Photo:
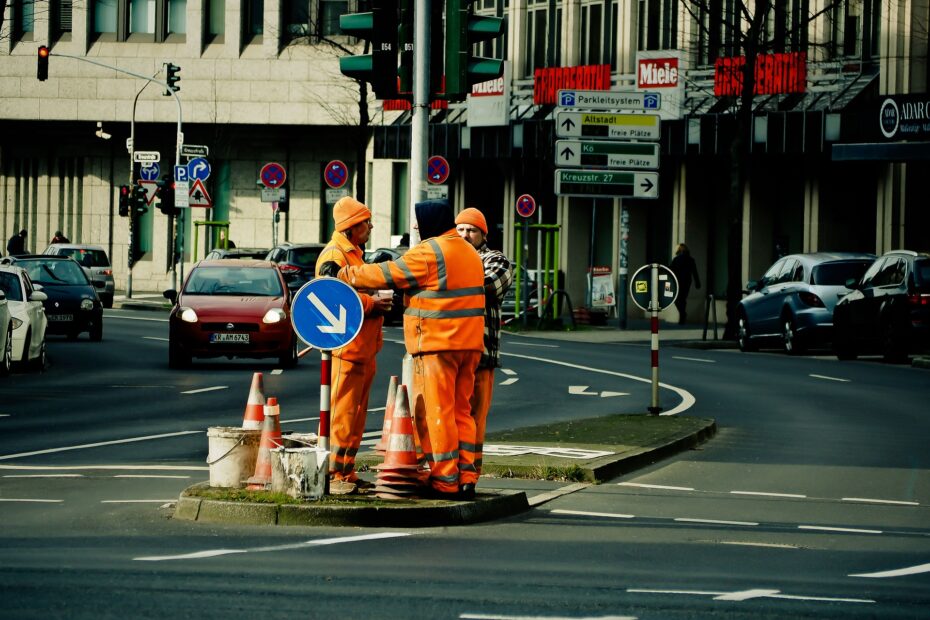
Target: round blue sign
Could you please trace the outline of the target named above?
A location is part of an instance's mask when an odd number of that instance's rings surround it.
[[[189,180],[199,179],[200,180],[205,180],[210,176],[211,168],[207,159],[198,157],[188,162],[187,167]]]
[[[156,161],[142,166],[140,169],[140,176],[142,180],[157,180],[160,175],[160,166]]]
[[[295,332],[303,341],[320,350],[331,350],[340,348],[351,342],[359,334],[364,316],[362,302],[354,288],[340,280],[328,277],[319,277],[305,284],[297,293],[292,303],[292,321]]]

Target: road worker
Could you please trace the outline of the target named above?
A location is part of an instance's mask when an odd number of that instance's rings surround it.
[[[345,346],[332,352],[331,379],[330,490],[331,494],[347,494],[373,485],[357,476],[355,462],[364,431],[370,391],[376,371],[376,356],[382,347],[382,334],[383,314],[390,310],[392,299],[383,299],[360,290],[364,314],[361,330],[354,340]],[[372,228],[370,209],[356,199],[347,196],[340,199],[333,207],[335,230],[330,241],[321,253],[316,264],[316,276],[333,274],[320,272],[323,264],[334,263],[340,267],[364,264],[362,246],[368,241]]]
[[[478,477],[475,465],[475,423],[469,403],[474,387],[474,373],[483,349],[484,313],[484,277],[481,259],[473,247],[456,233],[452,208],[446,200],[430,200],[415,204],[417,227],[423,240],[398,260],[376,264],[345,267],[339,270],[338,277],[359,289],[392,288],[405,291],[404,337],[407,350],[413,357],[413,408],[417,435],[430,468],[427,496],[445,499],[473,498]]]
[[[487,417],[492,399],[494,383],[494,369],[500,365],[501,302],[513,279],[512,263],[499,251],[490,249],[487,243],[488,228],[485,216],[477,208],[466,208],[455,219],[457,233],[475,248],[482,260],[484,269],[485,311],[484,348],[475,376],[475,386],[470,402],[472,416],[476,422],[475,464],[479,477],[481,470],[483,447]]]

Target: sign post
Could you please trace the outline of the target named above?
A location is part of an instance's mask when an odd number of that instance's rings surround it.
[[[668,267],[655,263],[643,266],[631,278],[630,293],[634,302],[638,307],[651,313],[651,353],[652,387],[651,403],[647,410],[652,414],[659,414],[662,409],[659,404],[658,388],[659,384],[658,360],[659,356],[659,338],[658,319],[659,311],[669,307],[676,299],[678,292],[678,284],[676,276]]]
[[[529,233],[529,220],[536,211],[536,200],[529,194],[523,194],[516,199],[516,212],[523,218],[522,223],[522,229],[523,229],[520,267],[522,271],[523,291],[523,312],[522,325],[525,330],[528,324],[529,298],[529,288],[527,267],[528,263]]]

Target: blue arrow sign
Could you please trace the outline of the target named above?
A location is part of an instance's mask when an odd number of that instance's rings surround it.
[[[160,167],[158,163],[152,162],[142,166],[140,170],[140,176],[142,180],[155,180],[159,178],[160,172]]]
[[[187,167],[189,179],[198,179],[202,181],[207,179],[210,175],[211,171],[210,165],[207,159],[199,157],[188,162]]]
[[[305,284],[297,293],[292,303],[292,319],[294,330],[301,339],[312,346],[321,350],[331,350],[340,348],[351,342],[358,334],[361,328],[364,314],[361,300],[354,288],[338,279],[326,277],[319,277]]]

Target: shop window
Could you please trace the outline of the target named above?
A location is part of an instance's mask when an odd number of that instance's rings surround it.
[[[639,28],[639,50],[675,49],[678,45],[678,3],[673,0],[639,0],[638,6]]]
[[[548,66],[547,60],[548,38],[547,24],[548,18],[548,3],[537,0],[531,0],[527,10],[527,20],[526,55],[527,63],[525,77],[532,77],[536,69]]]
[[[506,28],[503,35],[493,40],[480,43],[476,45],[475,51],[477,55],[489,58],[505,59],[506,55],[508,34]],[[500,0],[482,0],[479,5],[476,14],[484,16],[495,17],[504,17],[508,2]]]
[[[242,6],[245,18],[243,22],[244,43],[260,43],[263,32],[263,0],[244,0]]]
[[[186,34],[186,20],[187,0],[168,0],[167,29],[167,34]]]
[[[34,0],[21,0],[12,4],[13,12],[13,22],[12,26],[15,39],[26,41],[31,41],[34,39],[35,21],[35,7]]]
[[[604,29],[603,12],[603,3],[589,3],[581,5],[581,64],[585,65],[602,64],[606,51],[603,44]]]

